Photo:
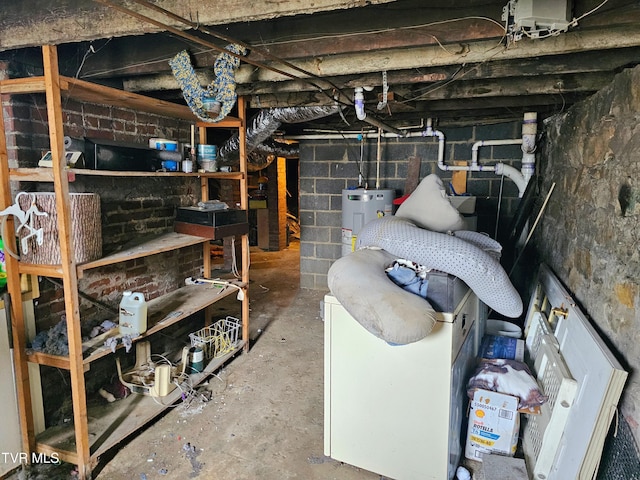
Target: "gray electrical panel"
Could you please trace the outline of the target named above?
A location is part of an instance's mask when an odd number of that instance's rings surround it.
[[[503,10],[503,20],[507,22],[508,29],[511,33],[517,39],[524,35],[531,38],[538,38],[542,36],[567,31],[572,22],[572,4],[571,0],[512,0],[507,3]]]

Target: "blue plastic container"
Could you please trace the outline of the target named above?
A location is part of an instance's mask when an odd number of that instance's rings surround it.
[[[217,159],[217,147],[214,145],[209,145],[201,144],[197,146],[197,159],[207,161],[212,161]]]

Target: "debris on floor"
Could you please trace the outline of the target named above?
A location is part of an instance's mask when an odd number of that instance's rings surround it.
[[[183,447],[184,452],[185,450],[185,455],[189,460],[191,464],[193,470],[191,474],[190,473],[190,478],[194,478],[198,476],[202,468],[202,464],[197,460],[198,455],[202,452],[193,445],[188,442]]]

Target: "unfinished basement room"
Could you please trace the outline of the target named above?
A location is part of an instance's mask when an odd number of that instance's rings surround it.
[[[8,480],[640,480],[640,1],[631,0],[336,0],[248,2],[243,0],[6,0],[0,4],[0,403],[6,415],[0,428],[0,478]]]

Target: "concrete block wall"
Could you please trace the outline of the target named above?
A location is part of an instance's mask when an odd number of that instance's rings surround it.
[[[420,179],[434,172],[448,185],[452,177],[450,172],[443,171],[437,166],[438,144],[434,137],[382,137],[381,160],[377,166],[377,135],[372,135],[362,143],[358,138],[331,137],[320,139],[300,139],[300,215],[301,233],[300,254],[301,288],[327,290],[327,272],[332,263],[341,256],[342,190],[358,187],[358,175],[360,170],[369,188],[394,189],[397,197],[404,194],[409,158],[413,156],[421,157]],[[521,138],[521,122],[509,122],[492,125],[441,129],[446,138],[445,163],[450,165],[454,161],[471,161],[473,143],[480,140]],[[469,172],[467,180],[467,192],[477,197],[478,230],[494,236],[501,179],[492,172]],[[480,148],[479,161],[490,165],[500,161],[519,169],[522,153],[519,144]],[[500,212],[498,239],[503,234],[519,202],[517,187],[508,179],[504,179]]]

